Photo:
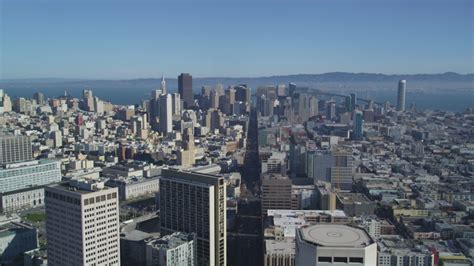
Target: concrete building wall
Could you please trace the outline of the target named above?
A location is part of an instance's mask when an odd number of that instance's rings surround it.
[[[0,139],[0,164],[7,164],[25,161],[32,160],[32,150],[30,138],[26,136],[2,136]]]
[[[196,233],[197,253],[198,265],[226,265],[226,255],[227,251],[226,244],[226,187],[223,177],[215,175],[197,173],[171,169],[163,169],[160,181],[160,216],[161,234],[164,235],[179,231],[190,233]]]
[[[34,187],[30,189],[19,190],[6,193],[0,193],[0,211],[4,213],[9,213],[30,208],[39,207],[44,205],[44,187],[43,186],[39,187]]]
[[[45,185],[61,181],[60,162],[56,161],[42,160],[44,161],[33,161],[21,166],[2,169],[0,169],[0,192],[8,192],[28,188],[32,186],[38,186]]]
[[[46,229],[48,245],[48,262],[52,265],[120,265],[119,228],[119,211],[118,192],[117,188],[107,188],[94,191],[84,191],[59,185],[45,188],[45,198],[47,219],[46,220]]]

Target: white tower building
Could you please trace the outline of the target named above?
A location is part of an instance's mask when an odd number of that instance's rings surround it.
[[[159,128],[161,133],[165,135],[172,132],[172,96],[169,94],[162,94],[159,99],[159,106],[160,110],[159,119]]]
[[[120,265],[119,207],[118,196],[118,189],[104,186],[103,182],[73,180],[69,182],[45,188],[46,222],[46,234],[48,246],[48,264],[53,265]]]
[[[406,89],[406,80],[400,80],[398,84],[398,99],[397,110],[400,111],[405,111]]]

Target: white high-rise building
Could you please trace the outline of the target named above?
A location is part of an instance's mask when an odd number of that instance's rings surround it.
[[[12,105],[10,97],[2,90],[4,89],[0,89],[0,114],[13,111],[12,110]]]
[[[162,94],[167,94],[166,82],[164,77],[162,74],[162,79],[160,85],[160,89]]]
[[[104,182],[72,180],[68,183],[59,184],[45,189],[46,221],[46,234],[48,246],[48,264],[53,265],[120,265],[119,207],[118,194],[118,189],[104,186]]]
[[[170,169],[163,169],[160,181],[160,218],[161,234],[166,235],[180,231],[188,233],[196,233],[197,253],[197,265],[213,265],[225,266],[227,254],[226,240],[226,188],[224,177],[216,175]]]
[[[159,128],[161,133],[165,135],[172,132],[172,96],[169,94],[162,94],[159,98],[159,106],[160,110],[159,117]]]
[[[400,111],[405,111],[406,87],[406,80],[400,80],[398,84],[398,99],[397,110]]]
[[[96,113],[100,115],[104,113],[104,102],[99,99],[98,97],[94,97],[94,109]]]
[[[172,111],[173,115],[178,116],[182,115],[181,114],[181,95],[180,97],[179,93],[173,93],[172,96]]]

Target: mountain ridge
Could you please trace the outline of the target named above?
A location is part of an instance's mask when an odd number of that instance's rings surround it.
[[[408,78],[416,80],[425,80],[434,79],[439,80],[460,81],[464,80],[469,81],[474,81],[474,73],[461,74],[454,72],[449,72],[430,74],[421,73],[415,74],[391,74],[362,72],[344,72],[336,71],[317,74],[308,74],[304,73],[283,75],[277,75],[250,77],[222,77],[216,76],[212,77],[193,77],[194,80],[237,80],[246,79],[250,80],[269,79],[308,79],[326,81],[379,81]],[[152,81],[161,80],[161,78],[145,78],[113,79],[107,79],[85,78],[81,79],[77,78],[37,78],[15,79],[0,79],[0,83],[27,83],[31,82],[38,83],[79,82],[122,82],[145,81]],[[177,80],[177,78],[166,78],[166,80]]]

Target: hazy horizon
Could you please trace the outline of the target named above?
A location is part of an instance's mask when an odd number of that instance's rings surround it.
[[[223,79],[227,78],[232,79],[252,79],[265,78],[280,77],[321,75],[330,74],[336,74],[334,73],[344,74],[365,75],[363,74],[372,75],[397,76],[406,76],[429,75],[438,75],[453,74],[463,76],[469,76],[474,75],[474,72],[468,73],[470,72],[462,73],[450,71],[427,73],[416,72],[412,73],[388,73],[366,72],[355,72],[333,71],[327,71],[329,72],[311,73],[299,73],[287,74],[273,75],[239,76],[196,76],[190,73],[194,79]],[[68,81],[72,80],[85,81],[89,80],[106,81],[134,80],[147,79],[160,79],[162,78],[161,74],[156,76],[151,76],[123,78],[110,78],[98,79],[94,78],[56,77],[47,77],[27,78],[29,77],[21,78],[1,78],[0,82],[11,81],[38,80],[61,80]],[[177,77],[181,72],[173,76],[164,76],[164,78],[168,80],[177,79]]]

